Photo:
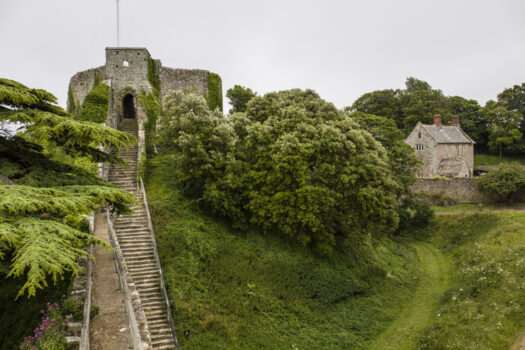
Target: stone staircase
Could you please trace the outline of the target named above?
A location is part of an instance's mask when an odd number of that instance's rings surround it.
[[[160,282],[160,276],[154,255],[154,246],[148,224],[148,219],[145,209],[142,205],[132,207],[133,215],[129,216],[122,216],[115,219],[114,228],[129,271],[139,293],[142,307],[145,313],[152,344],[154,350],[161,349],[176,349],[175,342],[170,326],[163,293]],[[121,188],[130,192],[140,199],[141,195],[137,180],[137,169],[138,149],[136,145],[120,152],[120,157],[128,163],[129,167],[112,166],[109,171],[109,181]],[[137,137],[137,125],[135,119],[124,119],[119,129]]]

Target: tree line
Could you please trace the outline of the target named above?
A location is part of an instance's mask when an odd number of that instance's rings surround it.
[[[496,101],[490,100],[483,107],[474,99],[466,99],[460,96],[445,96],[441,90],[432,88],[427,82],[411,77],[405,81],[405,89],[394,89],[378,90],[364,94],[360,97],[350,106],[345,110],[362,112],[385,117],[394,120],[398,128],[408,135],[417,123],[431,124],[433,114],[441,114],[445,123],[450,121],[451,116],[458,114],[461,118],[461,127],[472,138],[476,141],[478,147],[500,155],[504,152],[516,154],[525,152],[525,140],[523,136],[525,132],[525,83],[508,88],[499,93]]]

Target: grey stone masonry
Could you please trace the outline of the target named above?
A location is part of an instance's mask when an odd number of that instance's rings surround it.
[[[109,93],[108,114],[106,125],[120,130],[122,122],[125,118],[125,100],[129,101],[134,111],[133,116],[137,121],[138,129],[138,157],[141,157],[145,142],[144,124],[147,120],[147,116],[139,101],[139,97],[142,92],[151,92],[152,88],[148,79],[148,62],[151,57],[146,48],[117,47],[107,47],[106,52],[106,62],[104,66],[80,72],[72,77],[69,86],[70,92],[69,96],[73,101],[68,101],[68,105],[73,102],[76,109],[80,108],[86,96],[93,87],[96,75],[110,87]],[[160,96],[162,100],[170,90],[186,91],[194,91],[204,96],[208,95],[208,78],[209,72],[205,70],[176,69],[163,67],[160,60],[154,59],[156,71],[161,83]]]
[[[459,177],[473,177],[474,146],[475,142],[461,129],[458,116],[454,117],[454,125],[450,126],[441,125],[441,115],[435,115],[435,125],[424,125],[419,122],[404,142],[413,147],[415,151],[415,155],[424,163],[416,169],[416,176],[420,178],[431,178],[437,175],[450,178]]]

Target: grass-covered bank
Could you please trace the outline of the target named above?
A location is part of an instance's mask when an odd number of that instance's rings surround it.
[[[427,329],[420,342],[419,349],[486,349],[497,350],[509,349],[525,328],[525,268],[525,213],[513,211],[485,211],[481,213],[439,216],[429,234],[429,241],[449,257],[453,265],[453,273],[450,286],[440,301],[439,309],[434,316],[431,326]]]
[[[340,349],[368,349],[373,341],[389,326],[410,299],[418,284],[419,264],[413,250],[406,245],[390,240],[384,240],[376,246],[366,245],[356,248],[349,244],[340,244],[330,259],[322,258],[297,244],[276,236],[262,234],[253,230],[240,232],[232,229],[228,223],[214,218],[201,210],[196,202],[183,198],[175,188],[169,186],[173,170],[165,158],[157,157],[149,160],[147,183],[148,197],[152,211],[159,251],[170,296],[173,301],[173,314],[180,340],[184,349]],[[187,340],[181,335],[186,328],[192,332]]]

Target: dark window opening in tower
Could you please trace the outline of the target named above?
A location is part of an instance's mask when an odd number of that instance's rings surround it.
[[[131,94],[127,94],[123,99],[123,112],[124,118],[135,118],[135,109],[134,96]]]

